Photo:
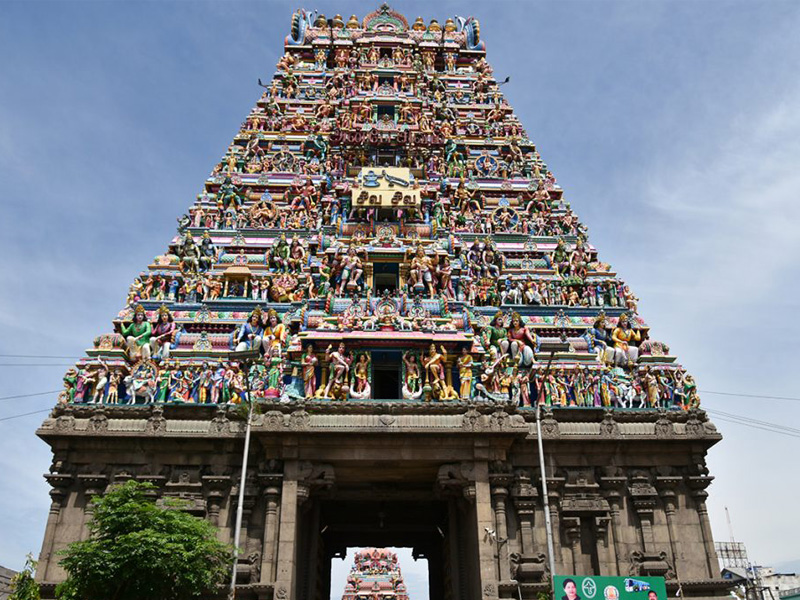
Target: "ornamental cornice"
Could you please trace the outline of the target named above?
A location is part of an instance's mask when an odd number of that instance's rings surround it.
[[[374,433],[451,433],[526,436],[530,439],[536,436],[535,414],[530,410],[488,403],[436,403],[402,402],[393,403],[308,401],[288,403],[258,403],[252,422],[253,432]],[[40,437],[78,436],[151,437],[193,437],[236,438],[243,434],[246,422],[246,408],[242,405],[168,405],[104,406],[58,405],[37,432]],[[545,439],[561,442],[627,439],[665,441],[703,440],[711,445],[722,438],[702,411],[683,412],[653,411],[634,412],[609,409],[572,409],[558,407],[544,409],[542,416],[542,434]]]

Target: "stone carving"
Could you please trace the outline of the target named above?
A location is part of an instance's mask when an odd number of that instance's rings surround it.
[[[670,438],[674,436],[674,428],[672,423],[669,418],[662,414],[658,419],[655,424],[655,434],[657,438],[662,439]]]
[[[675,574],[674,569],[667,559],[668,556],[666,552],[661,552],[648,554],[641,551],[634,551],[630,553],[629,576],[660,576],[669,579],[675,579]]]
[[[93,414],[89,420],[89,425],[91,430],[97,432],[101,432],[107,430],[108,426],[108,417],[103,409],[95,410]]]
[[[463,414],[462,428],[472,431],[479,431],[484,428],[482,415],[478,411],[472,408]]]
[[[311,420],[309,413],[304,410],[296,410],[291,413],[289,419],[289,428],[295,431],[301,431],[309,428]]]
[[[613,410],[606,410],[604,413],[603,419],[600,425],[600,435],[605,438],[616,438],[620,435],[619,425],[614,418],[614,414]]]
[[[145,430],[147,434],[156,435],[165,433],[166,429],[166,418],[163,416],[164,410],[162,406],[154,405],[152,408],[152,415],[148,418]]]

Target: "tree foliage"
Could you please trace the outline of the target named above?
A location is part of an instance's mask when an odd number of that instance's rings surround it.
[[[214,527],[204,520],[183,512],[179,501],[174,501],[166,508],[160,508],[146,494],[156,488],[152,484],[130,481],[111,489],[105,496],[93,498],[95,505],[89,539],[71,544],[63,553],[61,564],[68,574],[68,579],[57,587],[57,597],[62,600],[177,600],[196,597],[212,591],[228,581],[233,549],[216,540]]]
[[[24,567],[22,571],[13,576],[10,583],[12,592],[7,600],[40,600],[40,594],[39,587],[34,578],[37,563],[29,553]]]

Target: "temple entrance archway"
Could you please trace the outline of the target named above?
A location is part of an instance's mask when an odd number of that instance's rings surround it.
[[[345,557],[349,547],[400,547],[411,548],[414,557],[428,560],[428,597],[444,600],[471,598],[458,593],[469,588],[467,581],[462,581],[473,570],[473,566],[467,564],[463,550],[468,542],[465,532],[473,528],[465,527],[469,514],[459,510],[454,500],[365,499],[357,497],[353,499],[311,499],[301,526],[301,538],[306,544],[308,560],[298,560],[298,596],[304,600],[328,600],[341,595],[342,590],[331,589],[331,577],[332,559]]]

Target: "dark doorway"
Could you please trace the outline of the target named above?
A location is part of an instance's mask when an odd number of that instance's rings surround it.
[[[386,291],[393,295],[396,291],[399,283],[399,265],[396,263],[374,263],[373,271],[374,277],[374,287],[376,295],[381,295]]]
[[[400,382],[401,380],[401,356],[399,352],[395,351],[373,351],[372,355],[373,369],[373,384],[374,389],[373,398],[380,400],[396,400],[401,398]]]
[[[334,570],[351,569],[353,557],[351,550],[355,547],[402,548],[404,557],[400,565],[404,578],[417,574],[417,582],[407,581],[406,586],[410,583],[416,588],[426,585],[429,599],[446,600],[453,597],[446,575],[447,569],[445,565],[448,542],[448,506],[447,502],[406,500],[401,502],[395,501],[361,501],[352,499],[344,502],[330,501],[322,503],[319,510],[320,545],[323,550],[317,599],[341,598],[343,590],[339,583],[340,577],[332,577]],[[421,572],[427,565],[427,572],[423,578]],[[415,600],[426,596],[412,595]],[[418,560],[426,562],[414,564]]]

